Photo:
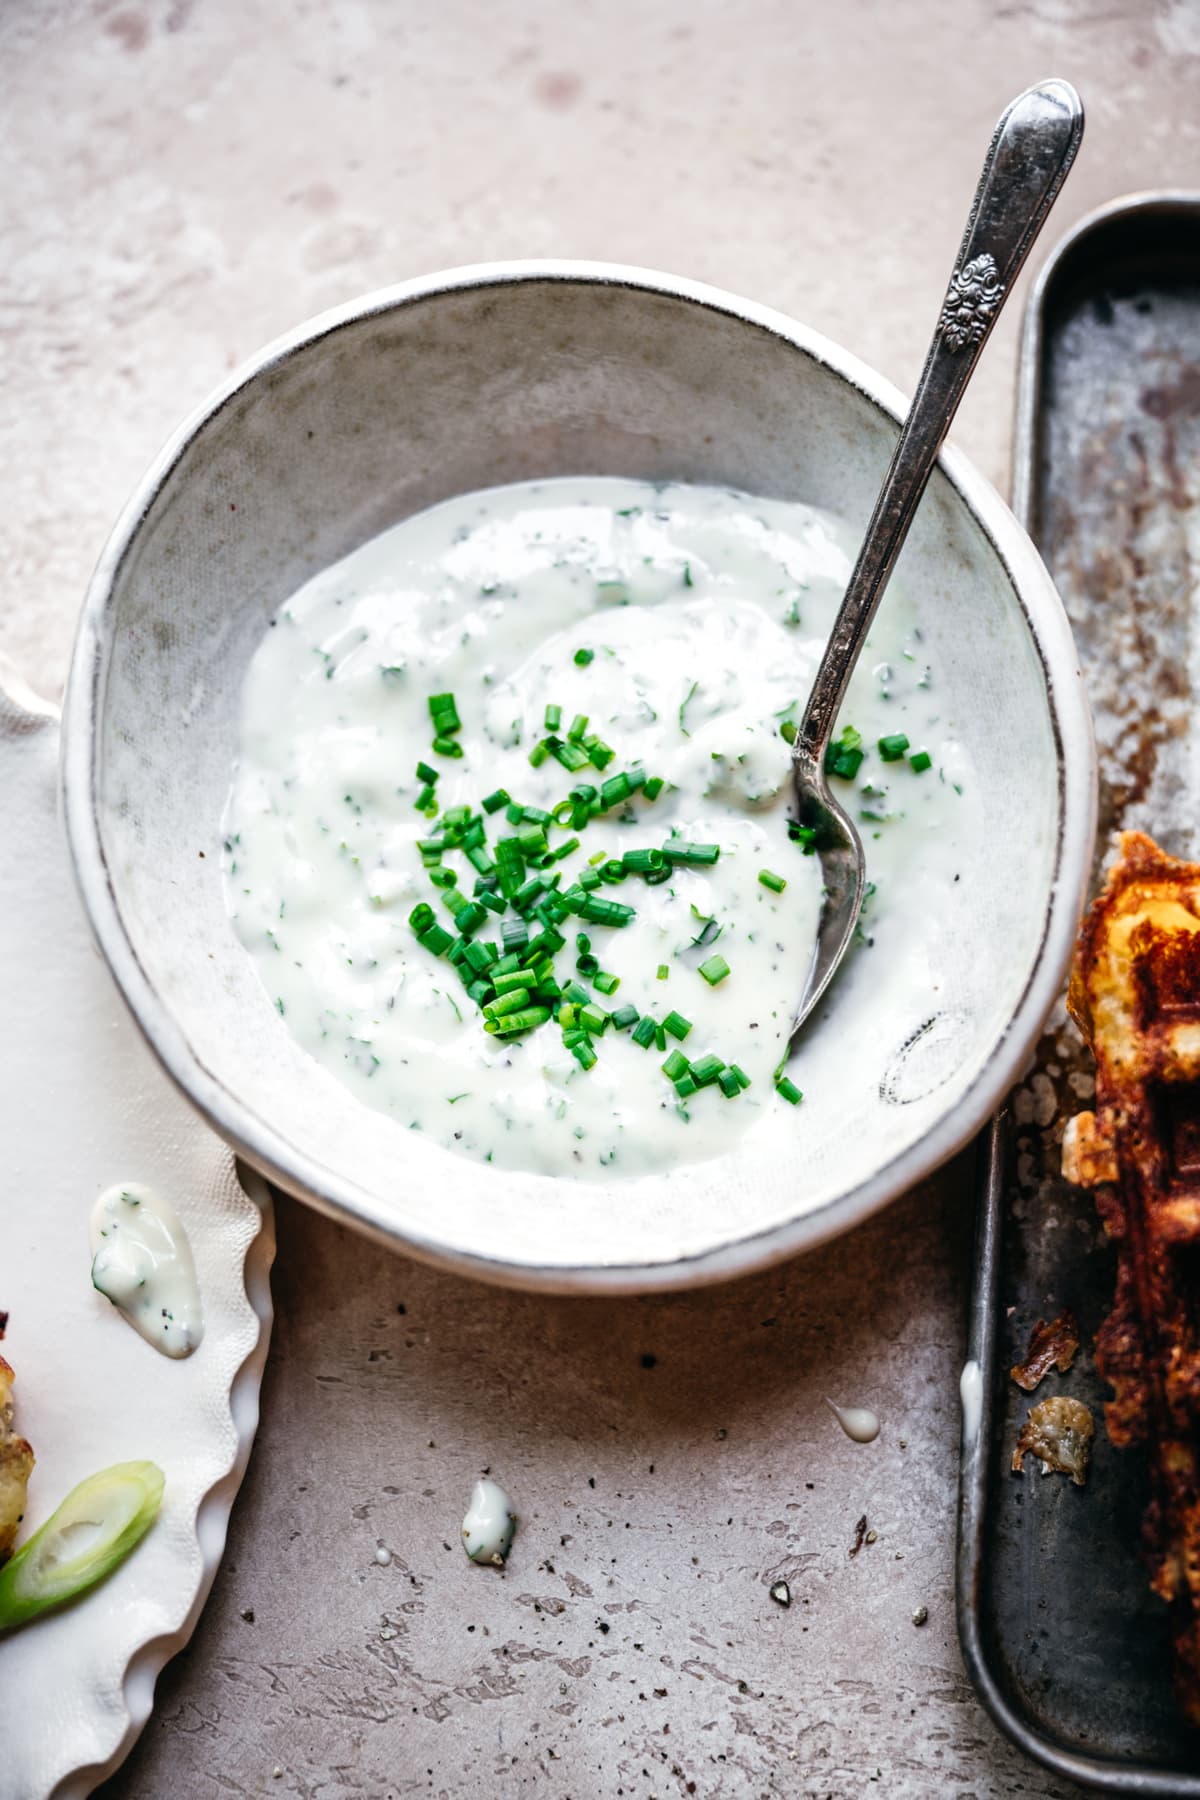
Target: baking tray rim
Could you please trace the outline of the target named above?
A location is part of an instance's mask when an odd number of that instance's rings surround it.
[[[983,1536],[987,1518],[994,1399],[998,1293],[1008,1132],[1006,1110],[1000,1111],[978,1141],[977,1179],[978,1203],[973,1282],[968,1325],[967,1364],[977,1364],[981,1375],[981,1405],[971,1433],[964,1411],[961,1452],[956,1555],[956,1623],[965,1668],[992,1722],[1026,1755],[1058,1775],[1098,1792],[1138,1796],[1140,1800],[1200,1800],[1200,1773],[1088,1755],[1060,1744],[1032,1725],[1006,1695],[989,1662],[983,1638],[980,1607],[985,1568]],[[1200,220],[1200,190],[1142,190],[1118,197],[1087,213],[1058,242],[1038,272],[1025,306],[1019,349],[1012,485],[1012,509],[1024,529],[1033,536],[1038,422],[1042,396],[1042,366],[1047,306],[1064,268],[1087,240],[1115,223],[1156,214]]]

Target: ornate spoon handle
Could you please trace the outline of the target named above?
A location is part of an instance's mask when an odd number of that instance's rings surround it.
[[[1083,109],[1077,93],[1067,82],[1052,78],[1026,91],[1012,102],[1000,119],[987,154],[968,224],[921,376],[813,686],[796,745],[820,765],[858,655],[963,392],[998,313],[1073,162],[1083,130]]]

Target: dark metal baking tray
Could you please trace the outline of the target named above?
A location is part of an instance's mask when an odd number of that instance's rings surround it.
[[[967,1354],[982,1370],[982,1420],[973,1443],[964,1438],[958,1530],[958,1624],[966,1665],[991,1716],[1026,1753],[1079,1784],[1108,1793],[1200,1797],[1200,1733],[1183,1725],[1173,1703],[1166,1607],[1151,1594],[1138,1546],[1150,1486],[1143,1455],[1111,1447],[1101,1417],[1107,1389],[1095,1371],[1090,1346],[1112,1303],[1116,1262],[1088,1196],[1061,1181],[1059,1148],[1064,1120],[1089,1102],[1090,1059],[1061,1011],[1047,1026],[1029,1073],[980,1145],[978,1242]],[[1196,854],[1200,813],[1200,711],[1194,717],[1189,661],[1200,671],[1200,195],[1157,194],[1121,200],[1086,219],[1058,248],[1042,271],[1026,313],[1020,369],[1013,505],[1040,547],[1070,614],[1096,722],[1101,772],[1097,872],[1122,827],[1144,827],[1172,852]],[[1035,1397],[1067,1392],[1089,1404],[1098,1423],[1087,1487],[1040,1474],[1032,1456],[1023,1476],[1010,1472],[1011,1451],[1030,1401],[1007,1374],[1026,1351],[1032,1326],[1066,1306],[1079,1320],[1084,1347],[1069,1374],[1048,1376]]]

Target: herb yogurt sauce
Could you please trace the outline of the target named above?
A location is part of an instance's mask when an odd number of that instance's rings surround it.
[[[712,1156],[801,1096],[779,1067],[812,954],[820,906],[820,864],[789,832],[789,722],[798,717],[849,572],[853,541],[833,517],[804,506],[703,487],[574,477],[459,496],[401,523],[307,583],[273,619],[245,679],[238,763],[225,821],[224,873],[229,911],[272,1002],[305,1049],[370,1105],[466,1156],[512,1168],[574,1176],[642,1173]],[[844,716],[858,728],[843,740],[837,788],[858,816],[874,883],[862,934],[902,925],[905,904],[934,905],[960,854],[966,761],[945,718],[912,607],[892,588],[851,686]],[[904,957],[902,940],[880,966],[880,1005],[929,1007],[929,974]]]

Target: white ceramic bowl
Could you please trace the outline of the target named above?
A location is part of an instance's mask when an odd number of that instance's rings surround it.
[[[895,438],[901,397],[851,356],[784,317],[708,288],[622,267],[574,264],[485,266],[412,282],[325,316],[267,349],[179,431],[141,485],[106,548],[84,605],[65,710],[64,811],[79,883],[100,945],[133,1012],[168,1071],[223,1136],[280,1186],[379,1238],[430,1259],[515,1285],[584,1290],[653,1288],[719,1278],[786,1255],[846,1228],[934,1169],[972,1135],[1009,1089],[1060,987],[1080,909],[1094,828],[1094,753],[1076,657],[1061,606],[1039,558],[1006,507],[961,456],[947,452],[932,481],[898,571],[920,608],[951,710],[978,770],[984,837],[952,917],[925,920],[911,950],[941,972],[948,1004],[936,1027],[911,1045],[886,1043],[859,984],[821,1028],[838,1060],[837,1099],[796,1109],[794,1160],[769,1161],[749,1133],[727,1157],[638,1181],[574,1183],[475,1166],[370,1111],[297,1047],[268,1000],[224,912],[218,830],[234,754],[241,676],[271,613],[302,581],[409,512],[473,487],[576,472],[691,479],[806,500],[863,523]]]

